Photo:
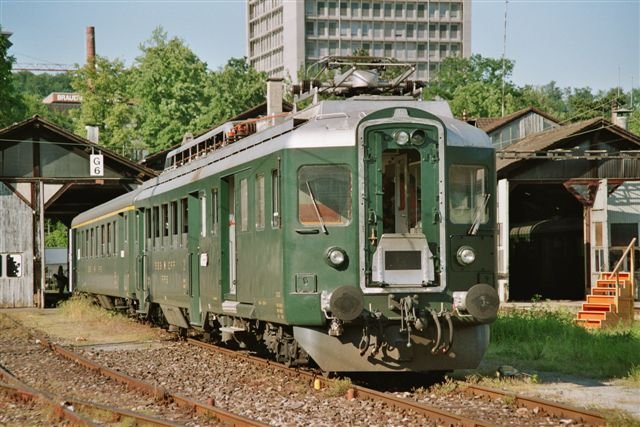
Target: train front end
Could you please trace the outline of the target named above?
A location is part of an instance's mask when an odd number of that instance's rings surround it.
[[[495,195],[495,154],[485,133],[452,118],[439,116],[409,104],[368,112],[355,128],[357,157],[352,182],[354,199],[352,227],[333,231],[322,239],[330,242],[332,235],[341,243],[326,246],[325,262],[333,272],[332,279],[325,282],[316,277],[325,327],[294,326],[295,339],[323,370],[340,372],[391,371],[441,371],[477,367],[489,343],[489,325],[497,315],[499,300],[495,287],[496,252]],[[315,197],[313,188],[322,188],[311,176],[304,179],[306,187],[301,190],[310,199],[308,216],[330,217],[330,210]]]

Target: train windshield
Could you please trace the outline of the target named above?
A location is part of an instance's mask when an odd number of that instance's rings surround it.
[[[346,225],[352,219],[352,205],[351,196],[352,188],[350,171],[348,167],[339,165],[310,165],[301,167],[298,174],[298,216],[301,224],[321,226],[328,225]]]
[[[470,165],[452,165],[449,171],[450,194],[448,206],[449,208],[449,217],[452,223],[457,224],[471,224],[475,223],[484,224],[488,222],[488,206],[487,201],[488,195],[486,191],[487,185],[487,173],[485,167]]]

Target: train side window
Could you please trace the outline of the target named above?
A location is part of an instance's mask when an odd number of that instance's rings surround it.
[[[263,230],[265,226],[265,182],[263,173],[256,175],[255,190],[255,217],[256,229]]]
[[[248,231],[248,183],[246,178],[240,180],[240,201],[241,227],[241,231]]]
[[[158,206],[154,206],[153,209],[153,217],[152,221],[153,227],[153,235],[154,239],[158,239],[160,236],[160,211]]]
[[[117,225],[116,221],[113,221],[112,224],[113,235],[112,248],[112,254],[116,255],[117,257],[118,239]]]
[[[281,220],[280,215],[280,190],[279,171],[275,169],[271,171],[271,195],[272,207],[271,216],[272,228],[276,229],[280,227]]]
[[[168,237],[169,235],[169,213],[168,204],[162,204],[161,208],[162,210],[162,233],[163,237]]]
[[[188,202],[187,198],[183,198],[182,200],[181,198],[181,219],[182,233],[184,234],[188,233]]]
[[[111,223],[107,223],[106,228],[106,248],[105,255],[109,256],[110,254],[111,256],[112,233],[112,225]]]
[[[350,171],[347,167],[338,165],[314,165],[301,167],[298,173],[298,217],[301,224],[308,225],[346,225],[351,219],[352,210],[351,193],[352,192]]]
[[[217,234],[218,225],[219,221],[218,212],[218,189],[213,189],[211,195],[212,195],[211,202],[212,229],[212,234],[215,235]]]
[[[207,214],[206,210],[206,199],[204,191],[199,193],[199,198],[201,213],[201,226],[200,231],[201,237],[206,237]]]
[[[0,254],[0,277],[4,276],[3,275],[3,269],[4,255]]]
[[[145,211],[145,232],[146,238],[149,242],[151,238],[151,211],[147,208]],[[147,246],[148,248],[148,243]]]
[[[125,244],[128,242],[129,226],[129,213],[125,213],[123,217],[124,219],[124,236],[123,240]]]
[[[170,203],[171,209],[171,232],[174,236],[178,234],[178,205],[177,201],[173,201]]]
[[[103,223],[100,227],[100,247],[99,245],[100,250],[99,257],[104,257],[106,249],[105,246],[106,239],[105,232],[105,226]]]
[[[90,236],[88,244],[88,246],[89,254],[88,252],[89,257],[93,257],[94,255],[93,246],[94,248],[94,229],[92,228],[88,231],[90,231]]]

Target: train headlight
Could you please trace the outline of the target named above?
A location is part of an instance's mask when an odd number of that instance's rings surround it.
[[[411,137],[411,143],[414,145],[419,146],[423,144],[425,142],[426,138],[425,132],[422,130],[416,130],[412,132]]]
[[[471,247],[467,246],[463,246],[458,249],[457,254],[457,261],[462,265],[470,265],[475,261],[476,257],[475,251]]]
[[[405,131],[398,131],[394,133],[394,139],[397,144],[402,146],[406,145],[409,140],[409,134]]]
[[[332,247],[327,250],[326,257],[328,264],[335,268],[341,269],[345,266],[347,261],[347,257],[346,253],[343,249],[336,247]]]

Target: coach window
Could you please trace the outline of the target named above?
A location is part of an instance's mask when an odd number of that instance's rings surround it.
[[[240,199],[241,227],[241,231],[248,231],[248,182],[246,178],[245,178],[240,181]]]
[[[183,235],[188,233],[188,202],[187,198],[183,198],[182,200],[181,198],[181,223],[182,231]]]
[[[129,226],[129,213],[125,213],[123,216],[124,220],[124,238],[123,240],[125,244],[128,242]]]
[[[265,175],[261,174],[256,175],[255,192],[255,217],[256,229],[263,230],[265,226],[265,183],[264,176]]]
[[[171,221],[171,232],[174,237],[178,234],[178,205],[177,201],[172,201],[170,204],[170,209],[171,215],[170,213]]]
[[[94,249],[93,251],[94,243],[94,229],[92,228],[88,231],[90,231],[90,238],[88,244],[88,252],[89,257],[93,257],[94,255]]]
[[[164,204],[161,206],[162,212],[162,234],[165,239],[169,236],[169,211],[168,204]]]
[[[308,225],[346,225],[351,219],[352,210],[351,193],[352,192],[350,171],[347,167],[338,165],[324,166],[302,166],[298,173],[298,217],[301,224]]]
[[[106,240],[105,231],[105,226],[103,223],[100,227],[100,251],[99,256],[104,257],[105,255],[106,250],[105,245]]]
[[[117,257],[118,237],[116,221],[113,221],[112,224],[113,239],[112,240],[112,254],[116,255]]]
[[[112,234],[112,230],[111,223],[107,223],[106,228],[106,248],[105,255],[109,256],[111,253]]]
[[[153,216],[152,223],[153,231],[154,245],[155,245],[159,244],[154,240],[159,239],[160,235],[160,211],[158,206],[154,206],[153,209]]]
[[[211,196],[211,206],[212,228],[212,235],[216,235],[218,227],[219,220],[218,213],[218,189],[212,189]]]
[[[201,213],[201,223],[200,227],[201,227],[200,231],[201,237],[206,237],[207,214],[206,209],[206,199],[204,191],[199,193],[199,198]]]
[[[449,212],[451,222],[455,224],[471,224],[475,223],[482,224],[487,223],[489,215],[488,208],[488,201],[489,195],[486,191],[487,187],[487,174],[485,168],[480,166],[466,165],[452,165],[449,171]]]
[[[151,210],[146,208],[145,213],[145,233],[147,241],[147,249],[150,245],[150,242],[152,234],[151,231],[152,230],[151,225]]]
[[[277,169],[273,169],[271,173],[271,195],[272,207],[271,216],[272,228],[276,229],[280,227],[280,188],[279,173]]]

